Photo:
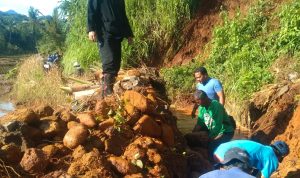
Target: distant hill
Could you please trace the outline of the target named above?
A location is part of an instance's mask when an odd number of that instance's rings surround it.
[[[15,11],[13,10],[9,10],[3,13],[14,15],[12,14],[19,14]]]

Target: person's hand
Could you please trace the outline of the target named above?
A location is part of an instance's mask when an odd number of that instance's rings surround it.
[[[95,31],[90,31],[88,34],[89,40],[93,41],[94,42],[98,41],[97,40],[97,35]]]
[[[128,40],[128,44],[131,45],[133,42],[133,37],[128,37],[127,40]]]

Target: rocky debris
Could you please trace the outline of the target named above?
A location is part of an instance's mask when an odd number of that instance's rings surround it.
[[[123,96],[123,99],[125,103],[130,103],[130,104],[138,109],[143,112],[150,112],[154,110],[154,108],[150,100],[146,97],[139,93],[135,91],[126,91]]]
[[[160,85],[150,80],[150,76],[144,77],[141,73],[138,85],[132,85],[132,90],[128,91],[119,92],[114,96],[107,97],[103,100],[91,97],[80,110],[73,111],[67,108],[62,108],[54,111],[50,106],[43,106],[33,110],[27,109],[15,112],[6,116],[6,120],[1,121],[0,130],[0,145],[1,147],[0,156],[6,153],[10,160],[14,160],[13,168],[20,169],[17,164],[20,160],[19,153],[24,155],[20,163],[22,170],[17,172],[24,172],[41,177],[54,177],[58,176],[65,177],[178,177],[183,178],[187,176],[187,160],[184,154],[185,143],[181,134],[178,130],[176,124],[176,119],[168,109],[168,103],[163,100],[165,94],[159,92]],[[19,119],[15,118],[22,118],[20,113],[24,113],[26,117]],[[158,90],[150,85],[154,83]],[[24,173],[23,177],[29,176]],[[12,144],[16,146],[5,146]]]
[[[137,133],[148,136],[153,137],[160,137],[162,132],[161,129],[161,128],[156,121],[151,118],[150,116],[146,115],[145,115],[141,117],[134,127],[133,130]]]
[[[98,150],[94,149],[90,152],[85,154],[80,158],[74,161],[70,166],[68,170],[68,174],[69,174],[72,176],[87,176],[86,174],[90,175],[93,173],[91,172],[87,172],[91,170],[98,172],[98,177],[113,177],[112,175],[112,171],[110,171],[108,164],[108,162],[103,155],[100,154]]]
[[[38,118],[42,118],[45,117],[50,116],[52,115],[54,111],[53,108],[48,105],[43,105],[41,106],[40,106],[33,111],[36,113],[36,114]]]
[[[47,156],[49,158],[53,157],[58,151],[59,149],[54,145],[46,145],[48,146],[44,146],[42,149]]]
[[[35,148],[31,148],[26,150],[20,164],[23,169],[29,173],[33,174],[38,173],[42,173],[46,168],[49,163],[49,160],[46,154],[41,150]]]
[[[80,123],[88,127],[88,128],[92,128],[96,126],[96,122],[93,115],[90,113],[81,113],[77,115],[78,120],[79,118]]]
[[[121,157],[113,157],[113,156],[108,159],[109,161],[114,167],[118,172],[124,175],[137,173],[138,172],[138,168],[134,165],[125,159]]]
[[[4,158],[4,160],[10,163],[15,164],[19,163],[22,158],[23,154],[22,156],[21,149],[19,147],[14,144],[7,144],[9,145],[5,145],[1,147],[0,152],[0,157],[3,158]]]
[[[0,124],[2,125],[8,122],[15,121],[13,120],[17,121],[24,122],[28,124],[34,124],[38,122],[39,120],[38,115],[31,109],[21,109],[14,112],[13,113],[3,117],[2,119],[1,117]]]
[[[65,172],[66,171],[61,170],[57,171],[51,172],[41,177],[42,178],[70,178],[72,177]]]
[[[295,96],[299,93],[300,89],[300,80],[295,83],[287,83],[272,85],[269,86],[265,89],[255,94],[255,98],[251,100],[249,111],[250,115],[250,120],[252,121],[251,128],[252,130],[251,139],[258,141],[265,144],[269,144],[276,136],[283,133],[288,125],[289,121],[293,114],[294,108],[297,103],[295,101]]]
[[[66,122],[75,121],[76,120],[76,116],[71,112],[67,110],[64,111],[59,114],[59,115],[62,120]]]

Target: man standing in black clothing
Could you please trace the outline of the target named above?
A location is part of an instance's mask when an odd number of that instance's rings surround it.
[[[129,24],[125,9],[125,4],[124,0],[88,0],[88,35],[90,40],[95,42],[98,41],[99,49],[102,62],[103,75],[102,80],[102,97],[108,96],[113,93],[113,86],[115,82],[116,77],[120,69],[121,61],[121,43],[123,38],[127,38],[130,45],[132,42],[133,34]]]

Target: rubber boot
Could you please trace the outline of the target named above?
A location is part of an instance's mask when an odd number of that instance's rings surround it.
[[[113,94],[113,88],[115,81],[116,78],[115,75],[111,74],[104,74],[103,77],[102,93],[103,98],[112,94]]]

